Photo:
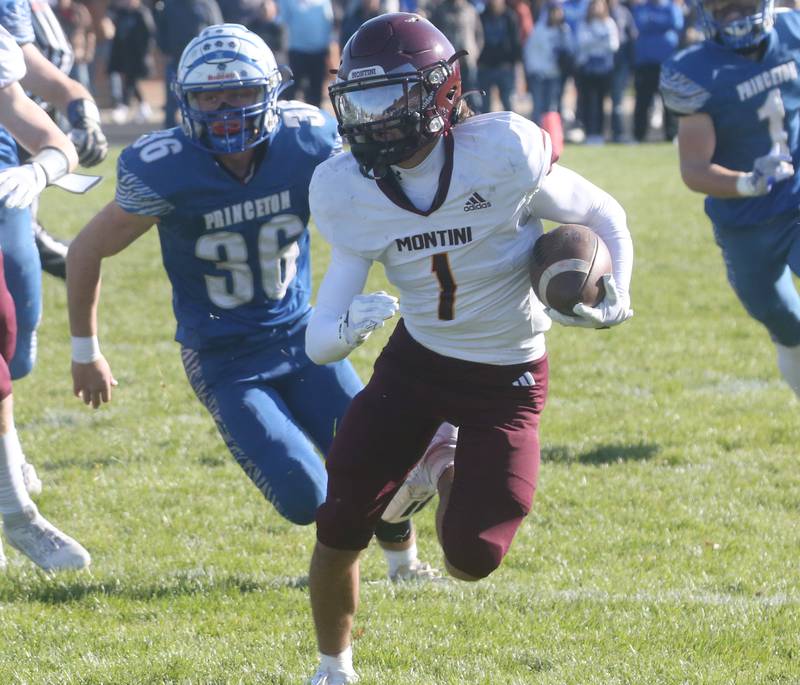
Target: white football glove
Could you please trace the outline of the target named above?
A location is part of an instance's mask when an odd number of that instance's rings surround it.
[[[573,310],[575,316],[565,315],[551,308],[546,309],[546,312],[551,319],[565,326],[571,326],[600,329],[618,325],[632,317],[634,313],[630,306],[630,300],[627,295],[623,296],[618,292],[614,278],[610,273],[602,277],[605,290],[605,298],[595,307],[590,307],[582,303],[576,304]]]
[[[344,340],[350,346],[355,347],[363,343],[373,330],[384,325],[384,321],[392,317],[399,309],[397,298],[383,291],[370,294],[358,295],[354,297],[347,311],[338,321],[338,332],[340,340]]]
[[[41,165],[35,162],[9,168],[0,172],[0,202],[9,208],[23,208],[29,206],[38,195],[47,186],[47,177]]]
[[[759,157],[755,160],[753,170],[737,179],[737,192],[741,195],[747,197],[760,196],[768,194],[776,183],[791,178],[795,174],[791,156],[781,151],[780,143],[775,143],[769,154]]]

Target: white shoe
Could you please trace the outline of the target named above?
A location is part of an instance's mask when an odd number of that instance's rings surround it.
[[[42,491],[42,484],[33,465],[27,462],[23,462],[22,467],[22,473],[25,487],[28,494],[33,497],[38,497]]]
[[[18,514],[4,515],[3,520],[4,533],[9,544],[24,554],[40,567],[48,571],[67,569],[83,569],[90,564],[91,558],[86,549],[76,541],[56,528],[39,513],[35,505],[31,505]]]
[[[359,678],[357,674],[353,671],[332,673],[328,670],[320,667],[314,675],[309,680],[307,685],[346,685],[358,682]]]
[[[146,123],[149,121],[152,114],[152,110],[147,102],[141,102],[134,116],[134,122],[140,124]]]
[[[129,114],[129,109],[127,105],[120,104],[115,107],[112,111],[111,116],[112,121],[116,124],[123,124],[127,122]]]
[[[442,579],[442,572],[428,564],[416,558],[411,564],[400,566],[395,573],[390,575],[390,579],[393,583],[404,582],[423,582],[433,580]]]
[[[382,519],[392,524],[407,520],[415,513],[422,509],[436,494],[438,481],[445,469],[453,464],[458,433],[458,429],[450,424],[445,423],[440,426],[423,457],[410,473],[382,514]]]

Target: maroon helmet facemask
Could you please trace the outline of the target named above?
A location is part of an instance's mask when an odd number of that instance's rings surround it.
[[[379,178],[385,175],[389,165],[403,161],[447,131],[452,126],[455,107],[461,95],[461,82],[458,58],[466,53],[456,52],[445,36],[429,22],[414,14],[394,13],[379,16],[363,24],[347,43],[344,49],[337,80],[329,89],[340,132],[347,141],[362,173],[369,178]]]

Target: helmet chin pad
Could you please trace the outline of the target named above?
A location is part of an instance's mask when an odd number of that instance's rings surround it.
[[[428,140],[423,140],[419,138],[411,138],[401,139],[391,143],[381,141],[367,140],[360,142],[350,142],[350,150],[358,163],[360,172],[367,178],[378,179],[387,175],[390,166],[408,159],[430,142],[435,136]]]

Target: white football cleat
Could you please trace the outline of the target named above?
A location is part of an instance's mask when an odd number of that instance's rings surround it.
[[[42,484],[33,465],[27,462],[23,462],[22,467],[22,472],[25,488],[28,494],[32,497],[38,497],[42,491]]]
[[[353,671],[331,673],[328,669],[323,669],[321,666],[314,675],[309,680],[307,685],[347,685],[358,682],[359,678],[357,674]]]
[[[39,513],[35,505],[31,505],[18,514],[3,515],[3,527],[6,538],[10,545],[25,555],[44,570],[49,571],[68,569],[83,569],[91,563],[90,555],[82,545],[56,528]]]
[[[457,428],[448,423],[443,423],[437,431],[422,458],[412,470],[384,511],[381,518],[388,523],[397,523],[407,520],[415,513],[422,509],[436,494],[438,481],[444,471],[454,463],[458,432]]]
[[[394,583],[405,582],[423,582],[441,579],[442,575],[441,571],[433,567],[429,563],[416,559],[411,564],[400,566],[394,573],[389,576],[390,580]]]

